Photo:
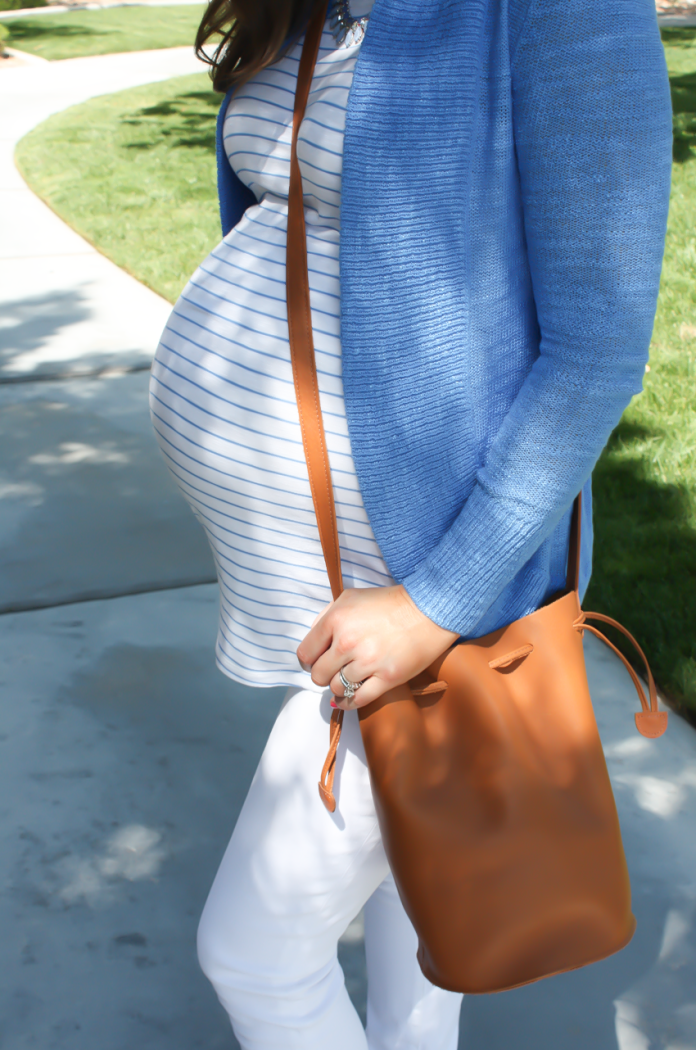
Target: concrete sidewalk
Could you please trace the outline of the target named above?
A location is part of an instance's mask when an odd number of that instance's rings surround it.
[[[14,150],[19,139],[48,116],[97,95],[203,70],[190,47],[165,50],[89,57],[0,70],[0,215],[2,219],[0,242],[0,310],[4,319],[0,333],[0,381],[90,371],[100,368],[147,366],[171,306],[111,263],[61,221],[29,191],[13,163]]]
[[[74,59],[0,71],[0,430],[5,450],[0,468],[4,512],[0,517],[0,612],[41,607],[67,601],[211,581],[215,578],[212,559],[200,529],[166,473],[152,436],[146,405],[149,364],[172,306],[105,258],[67,226],[29,190],[12,162],[17,140],[51,114],[96,95],[203,70],[190,48]]]
[[[3,688],[0,697],[0,799],[4,893],[0,899],[0,1043],[4,1050],[185,1050],[235,1047],[227,1021],[195,963],[196,920],[283,692],[254,691],[232,684],[213,668],[217,599],[212,562],[197,524],[172,485],[150,434],[146,402],[147,366],[170,307],[96,253],[32,196],[10,163],[14,141],[47,114],[96,94],[197,69],[189,53],[180,51],[87,59],[5,71],[0,78],[0,297],[0,447],[4,450],[0,470],[0,654]],[[591,636],[586,643],[590,683],[617,799],[632,880],[638,931],[627,950],[601,964],[504,995],[466,999],[462,1016],[460,1050],[696,1050],[696,732],[673,715],[667,737],[651,742],[637,736],[633,724],[635,693],[623,666]],[[364,1014],[365,986],[360,917],[347,931],[340,949],[351,995]]]

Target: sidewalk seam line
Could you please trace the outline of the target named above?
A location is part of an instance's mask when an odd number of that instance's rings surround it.
[[[151,370],[151,362],[146,364],[134,365],[130,367],[107,367],[102,369],[73,371],[64,373],[46,373],[35,375],[25,375],[14,377],[0,376],[0,387],[38,382],[58,382],[81,378],[100,378],[145,372]]]
[[[0,606],[0,617],[10,615],[60,608],[80,604],[162,592],[181,589],[185,589],[218,583],[216,576],[189,581],[182,581],[153,586],[149,584],[123,591],[106,591],[98,594],[87,592],[83,595],[58,601],[16,603],[5,607]]]

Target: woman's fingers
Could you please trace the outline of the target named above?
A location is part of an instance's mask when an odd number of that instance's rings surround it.
[[[325,614],[310,630],[297,651],[298,658],[305,669],[311,669],[311,676],[314,683],[321,686],[327,686],[342,667],[353,659],[358,644],[365,648],[362,638],[364,610],[362,614],[351,607],[351,597],[349,592],[345,592],[333,603]]]
[[[330,648],[332,642],[333,630],[330,614],[334,603],[330,603],[315,620],[310,630],[301,643],[296,652],[300,664],[304,670],[310,670],[322,654]]]
[[[345,708],[365,706],[392,687],[407,681],[426,667],[457,639],[456,634],[438,626],[416,607],[402,586],[397,585],[387,587],[344,591],[323,616],[310,630],[296,652],[305,669],[310,669],[313,682],[320,686],[331,686],[340,706]],[[338,676],[342,667],[349,681],[358,682],[365,679],[365,685],[360,687],[351,701],[342,700],[344,689]]]
[[[374,667],[369,666],[364,659],[360,659],[358,652],[337,647],[334,634],[334,644],[330,647],[316,660],[311,669],[312,680],[316,685],[337,687],[341,694],[343,690],[340,684],[339,673],[342,668],[348,680],[357,682],[363,680],[374,671]]]

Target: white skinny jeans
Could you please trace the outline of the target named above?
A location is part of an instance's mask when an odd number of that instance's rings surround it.
[[[356,712],[345,714],[335,779],[336,811],[330,815],[320,800],[317,784],[329,741],[330,694],[291,688],[273,728],[200,920],[198,942],[199,960],[226,1010],[242,1050],[457,1050],[461,996],[435,987],[422,975],[416,959],[417,937],[398,897],[381,840]],[[364,905],[368,984],[367,1028],[365,1032],[347,993],[337,955],[337,941]]]

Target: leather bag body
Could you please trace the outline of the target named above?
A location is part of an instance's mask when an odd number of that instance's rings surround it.
[[[595,961],[625,947],[634,932],[629,880],[615,804],[588,690],[581,633],[573,626],[582,619],[576,591],[491,635],[456,646],[430,668],[422,680],[392,691],[358,713],[384,845],[405,907],[419,936],[419,962],[425,975],[440,987],[472,993],[507,989]],[[442,687],[419,695],[428,678]]]
[[[639,732],[654,738],[664,732],[668,716],[658,708],[654,682],[648,666],[649,701],[632,666],[587,619],[605,621],[630,634],[606,616],[581,611],[577,587],[581,514],[579,496],[573,512],[566,590],[537,611],[489,635],[455,645],[421,675],[359,710],[360,725],[383,842],[399,893],[419,938],[418,960],[424,973],[436,986],[473,994],[508,989],[599,960],[626,946],[635,931],[629,880],[616,809],[589,693],[583,651],[583,631],[593,631],[622,658],[636,686],[642,709],[635,717]],[[327,7],[320,3],[308,26],[299,70],[293,124],[286,277],[290,346],[303,442],[321,542],[334,598],[342,592],[339,542],[314,359],[301,174],[296,149]],[[329,751],[318,788],[328,810],[334,810],[333,782],[343,711],[331,718]]]

